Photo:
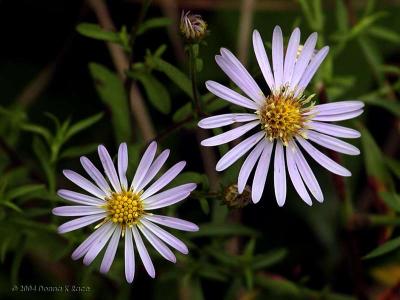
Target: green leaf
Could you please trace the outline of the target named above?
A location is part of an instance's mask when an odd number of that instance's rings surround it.
[[[367,37],[369,36],[361,36],[357,39],[362,51],[365,56],[367,61],[371,68],[376,78],[379,82],[382,85],[384,81],[384,77],[382,73],[380,70],[383,63],[383,60],[381,52],[377,49],[376,45]]]
[[[129,73],[134,74],[133,76],[141,82],[145,89],[148,98],[153,107],[162,113],[166,114],[170,113],[171,107],[171,100],[169,94],[167,90],[154,76],[149,73],[141,72],[142,73],[135,72],[137,73]]]
[[[191,98],[193,98],[192,88],[190,79],[187,76],[187,75],[171,64],[167,62],[160,58],[156,58],[155,60],[154,58],[155,65],[155,69],[161,72],[162,72],[173,82],[184,92]]]
[[[396,160],[389,157],[386,157],[384,158],[387,166],[398,179],[400,179],[400,162]]]
[[[175,123],[179,123],[188,118],[192,115],[193,111],[192,104],[193,103],[189,102],[187,103],[181,107],[174,113],[172,118]]]
[[[208,184],[208,180],[207,176],[201,173],[196,172],[192,172],[188,171],[189,172],[183,172],[178,175],[174,181],[173,180],[174,185],[180,185],[185,183],[190,182],[198,184],[203,184],[207,185]]]
[[[343,0],[336,0],[336,15],[337,23],[339,31],[344,32],[348,31],[349,27],[348,20],[348,15],[347,10],[344,4]]]
[[[396,102],[398,101],[393,101],[385,99],[384,99],[363,98],[359,100],[361,100],[365,103],[369,105],[377,106],[385,109],[391,113],[398,117],[400,117],[400,103]]]
[[[103,117],[103,113],[99,113],[97,114],[92,116],[84,119],[78,122],[71,126],[70,126],[65,135],[65,139],[64,142],[79,132],[91,126],[97,122]]]
[[[283,248],[279,249],[277,249],[265,254],[259,255],[254,256],[252,260],[252,268],[255,270],[266,268],[271,266],[281,261],[285,258],[287,254],[287,250]]]
[[[244,226],[239,224],[230,224],[228,223],[222,224],[206,223],[208,224],[203,224],[199,226],[200,230],[197,232],[190,233],[189,236],[194,238],[198,237],[202,237],[209,236],[207,237],[222,236],[257,236],[259,233],[255,230],[249,227]]]
[[[96,89],[102,101],[110,108],[112,116],[112,122],[117,142],[128,141],[131,137],[131,126],[128,102],[128,98],[122,82],[116,74],[100,64],[94,63],[90,63],[89,68],[95,84]]]
[[[116,43],[120,43],[120,38],[117,32],[108,31],[104,29],[97,24],[91,23],[82,23],[78,25],[77,24],[76,30],[82,35],[91,38],[104,41]]]
[[[23,212],[21,208],[15,204],[11,202],[7,202],[9,201],[1,203],[2,204],[5,206],[10,208],[19,213],[22,213]]]
[[[145,21],[141,24],[140,25],[137,31],[137,35],[140,35],[151,29],[169,26],[172,23],[170,19],[169,18],[161,17],[159,18],[153,18]]]
[[[56,190],[55,189],[55,176],[48,152],[45,146],[42,141],[38,138],[34,138],[33,141],[33,150],[39,161],[48,181],[49,189],[52,191]]]
[[[11,199],[20,198],[18,197],[24,196],[28,194],[31,194],[44,189],[46,187],[42,184],[30,184],[26,185],[23,185],[8,191],[6,195],[6,198]]]
[[[365,256],[364,255],[363,259],[369,259],[381,256],[395,250],[400,247],[400,237],[397,237],[397,238],[390,240],[380,246],[376,248]]]
[[[49,130],[44,127],[38,125],[27,123],[23,123],[20,128],[25,131],[27,131],[35,133],[43,137],[50,146],[50,143],[51,145],[52,135]]]
[[[386,167],[381,150],[376,143],[374,139],[367,129],[361,126],[361,138],[363,149],[363,154],[368,176],[374,179],[379,186],[377,187],[381,189],[392,188],[393,186],[390,175]]]
[[[354,37],[358,36],[364,31],[371,28],[371,26],[379,20],[386,16],[388,14],[385,12],[378,12],[374,14],[367,16],[362,19],[354,26],[352,28],[349,33],[346,37],[348,39],[354,38]]]
[[[398,194],[386,192],[380,192],[379,195],[385,202],[388,206],[397,212],[400,213],[400,197]]]
[[[98,144],[89,144],[87,145],[75,146],[65,149],[60,155],[60,159],[71,158],[79,157],[80,156],[89,154],[95,152],[98,146]]]
[[[387,28],[380,26],[374,25],[376,26],[371,27],[368,32],[370,35],[383,40],[397,44],[399,44],[400,42],[400,34],[397,33],[397,32]]]

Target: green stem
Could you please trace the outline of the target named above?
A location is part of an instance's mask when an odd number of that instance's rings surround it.
[[[196,61],[196,57],[194,49],[195,45],[189,45],[189,63],[190,75],[192,86],[193,99],[195,111],[195,119],[198,120],[202,113],[200,102],[200,97],[197,88],[197,78]]]

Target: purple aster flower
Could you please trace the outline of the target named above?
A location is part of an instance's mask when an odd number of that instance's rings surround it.
[[[187,183],[161,192],[182,170],[186,164],[183,160],[173,166],[151,184],[153,180],[168,158],[170,151],[165,149],[156,159],[157,144],[152,142],[143,155],[132,181],[129,185],[126,176],[128,165],[128,155],[126,142],[119,146],[117,171],[107,149],[102,144],[98,148],[98,152],[107,180],[88,158],[81,157],[81,164],[92,181],[85,178],[72,170],[64,170],[64,175],[71,181],[90,195],[80,193],[68,190],[58,190],[58,196],[80,205],[56,207],[52,213],[59,216],[78,217],[61,225],[58,229],[59,233],[65,233],[99,222],[95,227],[95,231],[72,253],[72,259],[76,260],[82,258],[85,265],[89,265],[108,243],[100,268],[101,273],[108,273],[114,259],[120,238],[124,237],[125,259],[125,272],[126,280],[130,283],[134,280],[135,266],[135,247],[147,272],[151,277],[155,278],[155,270],[151,259],[143,241],[142,236],[166,259],[175,263],[176,257],[167,245],[184,254],[188,254],[188,248],[183,242],[156,224],[184,231],[198,231],[198,226],[190,222],[172,217],[153,214],[153,210],[172,205],[188,197],[197,185],[193,183]]]
[[[359,138],[361,133],[352,129],[328,123],[334,121],[340,121],[354,118],[362,114],[364,104],[359,101],[345,101],[316,105],[312,101],[313,95],[306,97],[304,91],[322,62],[328,53],[329,47],[324,47],[316,52],[317,32],[310,35],[304,45],[300,45],[300,31],[297,27],[292,33],[286,51],[284,51],[282,32],[280,27],[276,26],[273,32],[272,45],[272,69],[260,35],[256,29],[253,33],[253,45],[255,54],[262,73],[271,91],[269,95],[265,96],[255,81],[240,62],[229,50],[222,48],[220,55],[216,55],[216,62],[228,76],[248,97],[242,95],[214,81],[206,81],[206,87],[210,92],[227,101],[251,110],[251,113],[229,113],[205,118],[198,123],[199,127],[208,129],[225,126],[235,123],[244,123],[244,124],[220,134],[202,141],[202,146],[216,146],[230,142],[255,129],[257,130],[225,154],[216,165],[217,172],[224,170],[250,151],[241,167],[238,178],[238,192],[242,193],[253,169],[255,168],[252,190],[252,199],[255,204],[261,199],[265,184],[270,163],[273,164],[274,187],[278,206],[284,206],[287,191],[286,178],[286,168],[293,185],[300,196],[307,204],[312,205],[310,192],[318,202],[323,202],[323,194],[315,176],[302,153],[303,149],[319,164],[333,173],[343,176],[351,176],[350,171],[329,158],[309,142],[313,142],[323,147],[349,155],[357,155],[361,152],[354,146],[337,138]]]

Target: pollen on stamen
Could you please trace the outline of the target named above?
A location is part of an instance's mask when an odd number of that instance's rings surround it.
[[[287,147],[289,141],[292,140],[295,135],[300,135],[307,126],[308,116],[304,115],[304,112],[310,110],[313,104],[305,108],[304,105],[310,102],[313,96],[308,97],[306,98],[302,96],[298,97],[293,97],[293,95],[288,95],[282,90],[278,95],[271,95],[266,98],[263,106],[257,113],[259,116],[262,127],[265,132],[267,138],[272,142],[273,140],[278,139]]]
[[[112,193],[110,197],[106,198],[107,202],[105,206],[108,212],[108,218],[114,223],[121,225],[123,228],[130,227],[133,225],[138,223],[144,212],[143,202],[139,194],[130,190],[128,191],[124,191],[117,193]]]

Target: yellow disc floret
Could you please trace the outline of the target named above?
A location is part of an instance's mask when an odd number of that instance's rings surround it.
[[[271,141],[278,138],[286,147],[288,143],[295,135],[300,134],[305,127],[308,117],[304,115],[305,111],[310,109],[312,105],[303,109],[303,105],[309,102],[312,96],[306,99],[302,97],[298,98],[282,92],[277,95],[271,95],[267,97],[264,104],[257,113],[259,116],[262,127],[266,133],[266,137]]]
[[[110,197],[106,199],[107,201],[106,207],[110,218],[112,222],[120,224],[124,228],[127,226],[131,226],[138,223],[143,214],[144,210],[143,206],[143,202],[140,197],[140,194],[136,193],[132,191],[124,191],[117,193],[112,193]]]

